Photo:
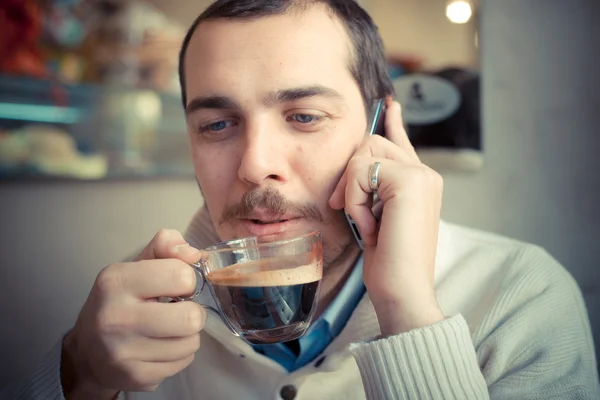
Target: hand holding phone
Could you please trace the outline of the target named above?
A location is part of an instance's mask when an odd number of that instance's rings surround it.
[[[356,220],[361,230],[354,230],[358,244],[364,247],[363,270],[363,281],[380,324],[380,330],[384,337],[395,335],[442,321],[445,317],[436,301],[434,276],[442,198],[443,180],[440,174],[421,162],[410,140],[403,124],[400,104],[388,97],[385,124],[385,138],[370,137],[363,141],[354,153],[344,172],[344,182],[338,185],[330,197],[329,204],[334,209],[345,208]],[[377,204],[377,195],[380,199],[381,219],[378,214],[372,200]],[[373,120],[373,134],[384,133]],[[380,166],[378,176],[374,176],[376,164]],[[384,116],[380,112],[379,121]]]
[[[376,102],[373,110],[369,130],[369,136],[376,135],[380,135],[385,137],[385,119],[386,103],[385,99],[381,99]],[[357,243],[362,250],[364,250],[364,243],[358,227],[353,218],[345,211],[345,215]],[[381,203],[378,201],[376,192],[373,195],[373,205],[372,209],[376,219],[379,220],[382,210]]]

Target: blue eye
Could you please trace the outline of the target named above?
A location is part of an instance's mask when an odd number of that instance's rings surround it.
[[[200,131],[203,132],[219,132],[235,124],[235,121],[229,120],[222,120],[216,122],[207,124],[200,127]]]
[[[304,124],[308,124],[309,123],[318,121],[320,119],[318,116],[306,114],[293,114],[293,119],[297,122]]]
[[[227,121],[219,121],[208,125],[208,128],[213,131],[219,131],[225,129],[227,126]]]

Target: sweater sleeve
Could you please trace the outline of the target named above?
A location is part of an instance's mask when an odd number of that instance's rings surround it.
[[[477,359],[467,324],[461,314],[429,326],[387,338],[364,344],[356,344],[350,347],[362,376],[367,398],[371,400],[404,399],[489,399],[486,383],[477,364]]]
[[[368,343],[354,344],[351,348],[361,374],[367,398],[371,400],[396,399],[487,399],[498,400],[521,399],[553,400],[564,399],[600,399],[600,389],[593,342],[587,313],[579,287],[569,273],[545,252],[538,249],[520,255],[520,267],[508,272],[492,305],[471,336],[466,320],[460,314],[430,326]]]
[[[49,353],[44,356],[40,363],[31,375],[7,387],[0,390],[0,399],[13,400],[64,400],[60,376],[60,371],[62,347],[62,337],[54,346]]]

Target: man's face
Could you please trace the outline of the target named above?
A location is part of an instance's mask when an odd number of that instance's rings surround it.
[[[194,34],[187,51],[185,62],[188,130],[195,172],[216,231],[222,240],[240,237],[267,234],[294,229],[322,231],[324,243],[324,257],[326,265],[336,259],[354,240],[342,213],[331,209],[327,203],[351,156],[363,139],[366,131],[366,115],[360,91],[349,70],[351,59],[351,43],[343,25],[321,6],[314,6],[302,13],[266,17],[251,21],[218,20],[201,23]]]

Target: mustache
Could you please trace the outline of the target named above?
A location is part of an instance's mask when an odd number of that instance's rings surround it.
[[[241,219],[249,217],[255,209],[259,208],[266,211],[276,219],[286,214],[290,214],[313,221],[324,222],[323,215],[316,205],[309,203],[303,203],[292,201],[287,199],[275,188],[270,187],[265,189],[254,188],[245,193],[240,202],[231,206],[226,208],[219,222],[221,224],[225,223],[234,219]]]

